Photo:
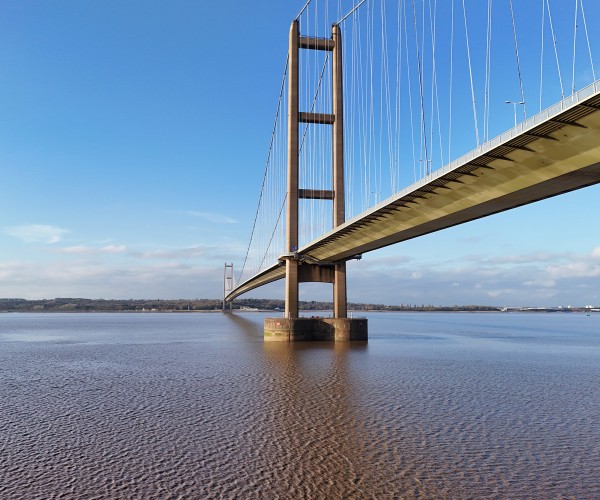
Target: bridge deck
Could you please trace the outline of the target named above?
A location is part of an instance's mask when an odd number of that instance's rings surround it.
[[[592,85],[465,155],[303,247],[298,252],[300,259],[313,263],[342,260],[403,241],[600,182],[600,82]],[[252,289],[285,277],[285,268],[277,263],[236,287],[226,298],[230,300]]]

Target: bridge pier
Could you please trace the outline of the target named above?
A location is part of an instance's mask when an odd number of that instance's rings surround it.
[[[286,342],[307,341],[334,341],[338,342],[359,341],[368,341],[367,318],[336,318],[304,317],[302,318],[266,318],[264,324],[264,341],[282,341]]]

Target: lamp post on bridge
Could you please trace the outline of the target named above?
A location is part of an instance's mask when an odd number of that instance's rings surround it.
[[[513,104],[514,120],[514,124],[515,128],[517,124],[516,112],[516,108],[517,104],[521,105],[525,105],[525,101],[521,101],[517,102],[518,101],[505,100],[505,103],[509,104]]]

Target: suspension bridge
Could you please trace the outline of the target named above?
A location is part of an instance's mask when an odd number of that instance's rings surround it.
[[[293,21],[289,32],[288,51],[252,235],[239,277],[234,276],[231,264],[225,267],[225,302],[275,280],[285,279],[285,316],[265,320],[265,340],[367,340],[367,320],[347,318],[346,262],[374,250],[600,182],[600,82],[595,79],[594,56],[599,42],[592,38],[585,12],[595,4],[581,0],[513,2],[509,0],[468,1],[362,0],[344,12],[341,3],[308,1]],[[298,292],[300,282],[333,283],[333,319],[299,318]]]

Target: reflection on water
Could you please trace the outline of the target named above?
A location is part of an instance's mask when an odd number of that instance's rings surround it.
[[[600,397],[597,390],[600,368],[600,317],[574,314],[369,314],[369,344],[299,343],[262,343],[262,314],[4,314],[0,316],[0,498],[104,498],[227,497],[253,498],[512,497],[600,497],[600,419]]]

